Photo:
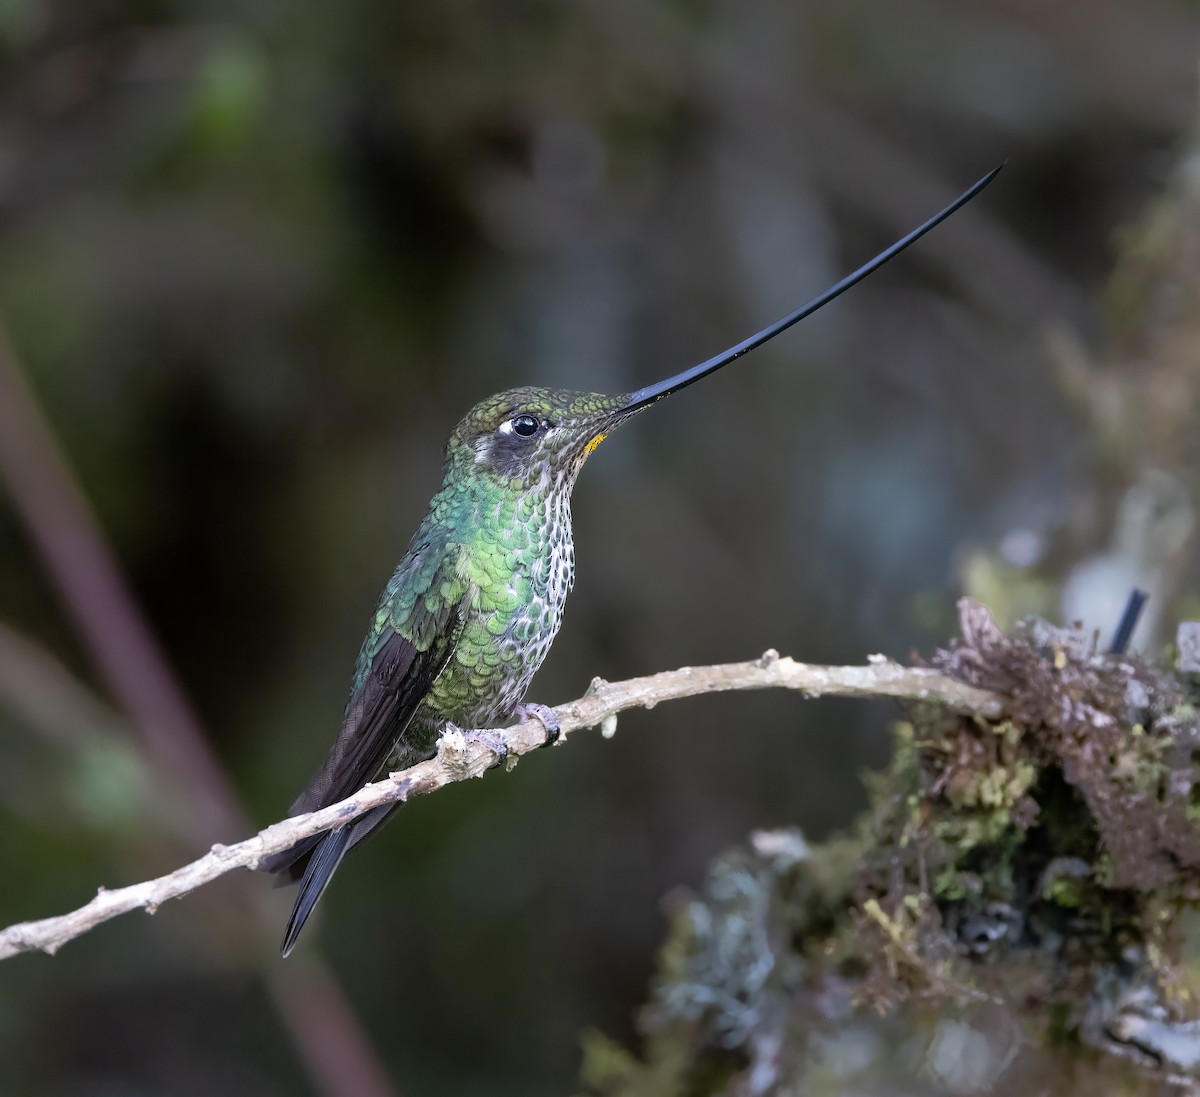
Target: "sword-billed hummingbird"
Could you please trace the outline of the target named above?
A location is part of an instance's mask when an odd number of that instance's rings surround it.
[[[656,384],[619,396],[528,387],[504,391],[477,404],[455,428],[446,447],[443,483],[381,597],[356,663],[351,693],[336,740],[319,771],[291,808],[292,815],[315,811],[345,798],[385,772],[410,766],[435,754],[437,739],[449,725],[478,729],[534,714],[546,724],[549,742],[559,731],[551,709],[520,703],[558,632],[575,571],[570,502],[572,488],[586,459],[612,430],[645,408],[725,366],[827,304],[909,246],[977,195],[1000,172],[998,166],[929,220],[810,302],[723,353]],[[310,838],[264,862],[263,868],[301,883],[281,946],[286,957],[346,851],[383,823],[396,804],[374,809],[339,829]]]

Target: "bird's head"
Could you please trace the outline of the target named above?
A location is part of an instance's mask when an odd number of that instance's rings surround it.
[[[630,398],[533,387],[522,387],[501,392],[477,404],[456,426],[447,447],[447,458],[456,468],[528,488],[540,486],[546,490],[569,490],[588,456],[611,430],[641,408],[632,406]]]

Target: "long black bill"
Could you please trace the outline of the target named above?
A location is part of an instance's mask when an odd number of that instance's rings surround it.
[[[1002,169],[1003,163],[983,177],[942,210],[852,273],[810,301],[757,333],[719,354],[676,375],[630,394],[621,410],[621,417],[631,414],[690,385],[767,342],[832,301],[892,259],[953,214],[980,193]]]

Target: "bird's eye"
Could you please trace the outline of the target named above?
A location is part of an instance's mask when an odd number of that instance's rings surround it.
[[[523,437],[527,437],[531,436],[537,432],[539,425],[538,420],[532,416],[528,415],[521,415],[516,417],[511,421],[513,431],[517,434]]]

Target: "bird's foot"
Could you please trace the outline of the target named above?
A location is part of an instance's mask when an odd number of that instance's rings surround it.
[[[505,762],[509,754],[509,745],[503,733],[492,730],[470,730],[462,733],[467,741],[478,743],[493,752],[496,756],[496,761],[492,764],[499,765]]]
[[[549,746],[558,741],[561,735],[561,725],[554,708],[538,703],[522,703],[515,708],[515,715],[522,721],[532,718],[538,720],[544,727],[546,731],[546,738],[544,746]]]

